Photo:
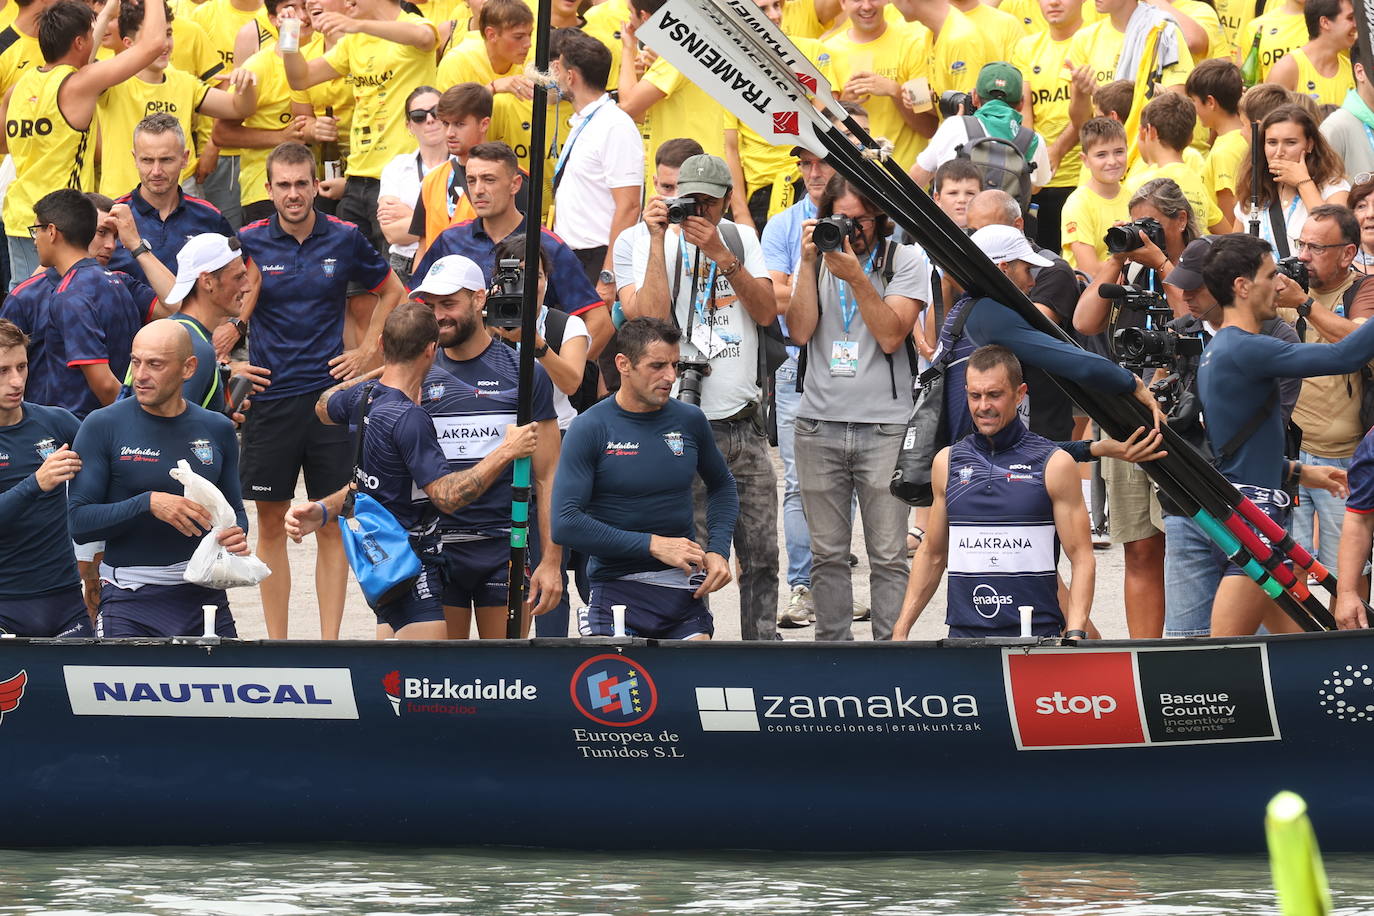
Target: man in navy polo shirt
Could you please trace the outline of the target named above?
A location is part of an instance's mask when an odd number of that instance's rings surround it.
[[[68,529],[66,484],[81,468],[80,458],[71,448],[80,424],[68,411],[25,401],[28,338],[14,323],[0,319],[0,517],[6,521],[0,528],[0,634],[38,638],[92,636]]]
[[[218,209],[207,201],[188,196],[179,188],[180,176],[187,159],[185,135],[175,116],[163,113],[146,116],[135,128],[133,135],[133,153],[141,184],[114,202],[130,206],[142,243],[131,250],[118,249],[112,259],[113,267],[141,280],[147,279],[137,261],[146,248],[164,265],[171,269],[175,267],[178,253],[187,240],[198,234],[212,232],[226,236],[233,235],[233,230]]]
[[[481,270],[485,280],[489,285],[495,265],[494,251],[497,243],[512,233],[524,230],[525,217],[515,205],[516,195],[523,182],[515,154],[504,142],[487,142],[470,149],[466,169],[468,195],[478,217],[445,230],[425,252],[412,275],[418,283],[440,257],[457,254],[472,260]],[[615,332],[606,304],[588,279],[576,254],[553,233],[544,228],[541,242],[549,257],[551,267],[546,300],[550,306],[583,318],[593,339],[588,355],[593,361]]]
[[[256,502],[258,517],[257,554],[274,572],[260,585],[269,638],[286,638],[291,580],[286,550],[285,515],[303,469],[307,494],[314,500],[338,490],[349,478],[353,452],[346,428],[321,424],[313,409],[320,393],[341,379],[351,378],[379,364],[378,342],[387,316],[403,298],[406,290],[383,258],[354,224],[316,212],[317,183],[313,153],[301,143],[281,143],[267,158],[268,190],[277,215],[245,226],[239,235],[257,294],[248,295],[239,317],[248,323],[249,362],[270,372],[272,385],[255,397],[242,432],[242,482],[244,495]],[[338,638],[348,569],[337,527],[324,526],[317,539],[316,582],[323,638]],[[370,318],[353,314],[346,295],[351,282],[379,296]],[[357,339],[357,347],[345,350],[345,340]]]

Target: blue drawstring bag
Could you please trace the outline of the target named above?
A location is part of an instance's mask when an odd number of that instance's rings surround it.
[[[369,606],[374,609],[403,597],[412,587],[421,572],[421,561],[411,546],[409,534],[383,505],[367,494],[357,491],[357,471],[361,466],[366,420],[372,398],[372,384],[361,396],[355,451],[355,473],[338,522],[347,559]]]

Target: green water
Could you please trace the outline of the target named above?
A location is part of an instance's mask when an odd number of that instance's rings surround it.
[[[1153,916],[1278,913],[1264,858],[1183,857],[1121,858],[1004,854],[860,857],[759,854],[597,854],[485,849],[450,850],[338,847],[231,847],[227,848],[111,849],[0,852],[0,914],[224,914],[228,916],[294,916],[298,914],[811,914],[823,913],[966,916],[1045,913],[1067,916],[1102,913]],[[1334,856],[1327,859],[1337,914],[1374,913],[1374,890],[1366,856]]]

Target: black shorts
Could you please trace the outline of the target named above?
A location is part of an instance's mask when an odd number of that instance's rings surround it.
[[[375,219],[377,211],[380,186],[379,179],[354,176],[346,179],[343,195],[338,202],[336,213],[338,218],[354,223],[363,234],[373,245],[384,260],[388,257],[389,245],[385,240]]]
[[[444,543],[442,552],[443,584],[442,600],[444,606],[463,608],[504,607],[508,604],[510,551],[509,539],[485,538],[478,540]]]
[[[579,610],[579,631],[582,636],[614,636],[613,605],[622,604],[627,607],[625,628],[627,636],[660,639],[686,639],[702,635],[714,636],[713,619],[704,599],[696,598],[691,590],[661,586],[634,580],[592,582],[590,602]]]
[[[346,425],[325,425],[319,421],[314,410],[320,391],[286,398],[254,401],[246,415],[243,428],[240,473],[243,499],[259,501],[284,501],[293,499],[298,476],[304,471],[307,496],[313,500],[332,494],[348,483],[352,472],[352,441]]]
[[[42,638],[88,638],[94,635],[80,585],[34,598],[14,599],[0,599],[0,633],[21,637]]]

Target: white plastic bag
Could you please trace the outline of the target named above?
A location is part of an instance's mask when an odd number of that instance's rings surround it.
[[[257,585],[270,574],[271,569],[254,555],[238,556],[229,553],[218,541],[219,532],[237,524],[235,513],[216,486],[190,469],[189,464],[183,459],[168,473],[183,485],[185,497],[203,506],[212,514],[212,528],[202,539],[189,561],[183,576],[185,581],[210,588],[218,589]]]

